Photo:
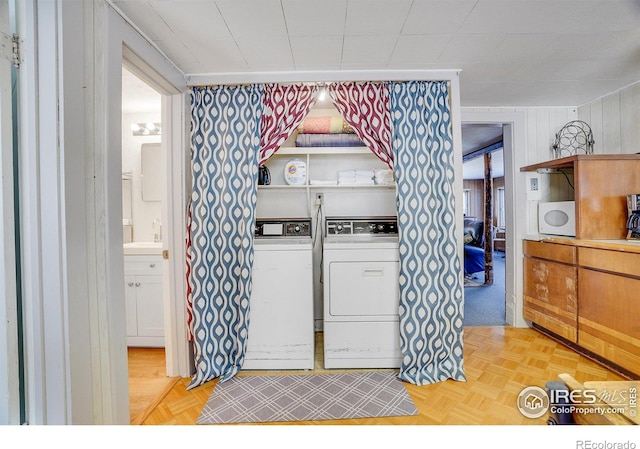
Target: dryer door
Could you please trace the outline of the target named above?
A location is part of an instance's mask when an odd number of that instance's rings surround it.
[[[398,319],[399,296],[398,287],[399,261],[335,261],[330,263],[330,297],[329,312],[331,316],[337,317],[341,316],[348,317],[388,317],[392,319]]]

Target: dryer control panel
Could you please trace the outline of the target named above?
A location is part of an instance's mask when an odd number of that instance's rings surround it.
[[[360,217],[354,218],[334,217],[326,218],[326,235],[386,235],[398,235],[397,222],[396,217],[380,217],[364,218]]]

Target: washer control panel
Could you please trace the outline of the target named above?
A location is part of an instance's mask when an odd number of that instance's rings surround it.
[[[260,219],[256,220],[255,233],[255,237],[273,237],[277,238],[296,237],[311,237],[311,218],[305,218],[303,219]]]
[[[352,218],[328,217],[326,220],[326,235],[397,235],[398,233],[396,217]]]

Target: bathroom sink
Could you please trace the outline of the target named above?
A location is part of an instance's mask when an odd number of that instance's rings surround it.
[[[124,255],[158,255],[162,254],[162,242],[131,242],[123,244],[123,249]]]

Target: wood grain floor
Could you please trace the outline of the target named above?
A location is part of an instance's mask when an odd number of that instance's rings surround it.
[[[569,373],[580,382],[624,380],[621,376],[561,345],[535,330],[505,327],[466,327],[464,333],[465,350],[464,359],[467,382],[447,381],[425,386],[405,385],[420,413],[415,416],[326,421],[297,422],[288,424],[301,425],[432,425],[441,424],[546,425],[546,416],[536,419],[525,418],[516,407],[517,396],[525,386],[538,386],[544,388],[547,381],[556,380],[559,373]],[[187,391],[188,379],[178,379],[174,387],[162,398],[144,421],[144,425],[193,425],[214,388],[217,380]],[[242,372],[238,375],[260,375],[266,372]],[[317,365],[316,371],[321,370],[321,359]]]
[[[129,382],[130,400],[130,424],[138,424],[142,423],[159,402],[173,387],[179,380],[179,378],[170,378],[166,376],[165,348],[139,348],[129,347],[128,352]]]

